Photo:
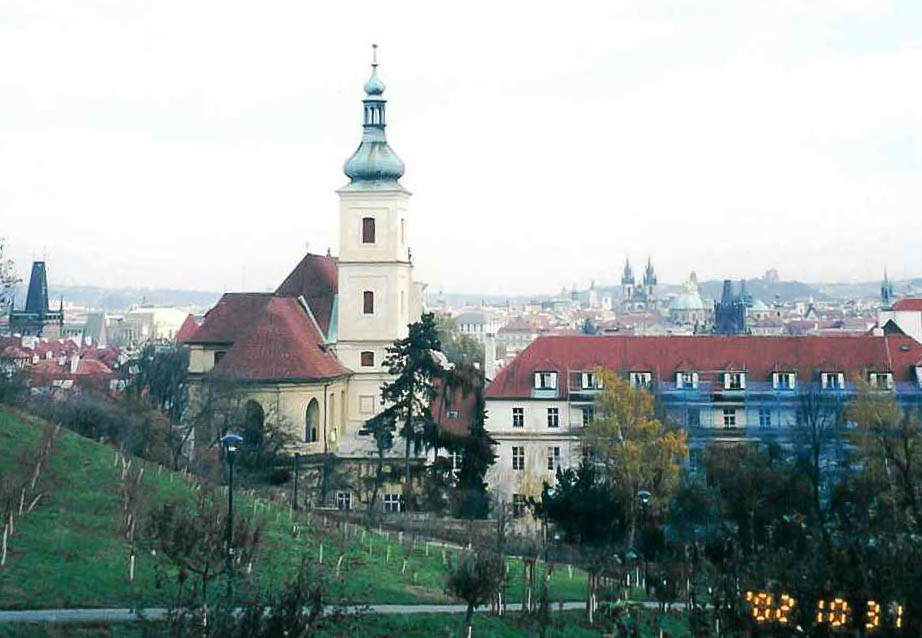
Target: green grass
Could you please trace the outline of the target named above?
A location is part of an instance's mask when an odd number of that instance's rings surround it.
[[[17,521],[16,534],[10,539],[7,565],[0,569],[0,609],[86,607],[162,606],[169,603],[170,590],[155,587],[155,561],[164,559],[142,551],[137,554],[135,582],[128,580],[129,548],[119,532],[120,490],[114,450],[62,429],[38,488],[45,493],[37,507]],[[239,592],[274,588],[294,574],[304,555],[316,563],[322,543],[324,550],[323,570],[340,583],[339,590],[353,601],[376,603],[451,602],[442,590],[445,576],[441,549],[431,546],[428,557],[423,544],[411,549],[397,544],[394,532],[387,539],[369,531],[364,534],[350,525],[348,537],[335,527],[324,528],[318,518],[301,513],[293,517],[285,506],[259,499],[255,507],[267,523],[263,542],[248,583],[239,585]],[[40,435],[40,422],[0,409],[0,473],[10,466],[22,449],[34,446]],[[192,487],[183,477],[145,462],[145,497],[150,507],[170,498],[191,497]],[[554,571],[550,588],[552,601],[584,599],[585,575],[576,569],[571,579],[565,566]],[[510,606],[521,599],[522,562],[511,558],[507,594]],[[254,499],[241,494],[237,502],[242,511],[253,512]],[[338,574],[334,566],[342,555],[342,564]],[[219,590],[224,583],[213,583],[212,590]],[[538,565],[539,582],[544,566]],[[405,556],[408,567],[401,568]]]

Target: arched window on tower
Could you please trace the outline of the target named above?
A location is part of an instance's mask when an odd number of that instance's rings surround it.
[[[371,291],[363,291],[363,314],[374,314],[374,293]]]
[[[319,441],[319,405],[316,399],[312,399],[307,407],[305,419],[305,442],[312,443]]]
[[[366,217],[362,219],[362,243],[371,244],[375,243],[375,219],[371,217]]]

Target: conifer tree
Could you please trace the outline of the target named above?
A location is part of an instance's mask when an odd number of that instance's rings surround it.
[[[415,454],[432,443],[437,437],[437,428],[430,412],[430,406],[437,393],[432,381],[443,371],[432,352],[441,350],[434,315],[428,312],[422,315],[420,321],[410,324],[408,336],[395,342],[387,348],[387,356],[384,363],[389,373],[397,378],[382,387],[382,402],[386,409],[369,423],[369,428],[394,430],[400,424],[399,434],[405,441],[405,466],[406,484],[409,489],[411,446]]]

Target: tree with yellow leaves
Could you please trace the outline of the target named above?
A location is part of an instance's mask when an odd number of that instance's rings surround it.
[[[602,469],[608,482],[622,503],[626,514],[629,532],[629,546],[633,546],[638,521],[642,513],[638,494],[649,491],[649,513],[667,509],[678,486],[681,466],[688,454],[685,433],[678,428],[670,427],[656,418],[653,395],[644,388],[634,388],[629,382],[610,370],[601,369],[597,371],[602,389],[595,402],[593,421],[585,428],[584,437],[595,465]]]

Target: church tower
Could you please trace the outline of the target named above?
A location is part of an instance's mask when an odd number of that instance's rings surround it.
[[[356,373],[350,381],[347,429],[352,433],[380,409],[380,386],[389,378],[383,365],[387,346],[408,334],[407,324],[420,320],[421,298],[413,282],[408,239],[408,214],[410,194],[398,181],[404,172],[404,164],[386,142],[386,100],[382,97],[385,87],[378,75],[375,45],[371,76],[364,87],[362,139],[356,151],[345,161],[344,172],[350,179],[349,184],[337,191],[340,199],[340,251],[338,265],[337,334],[336,350],[339,360]]]

